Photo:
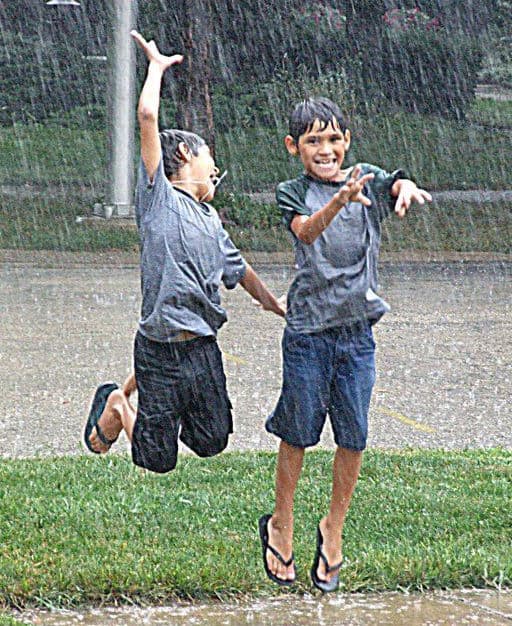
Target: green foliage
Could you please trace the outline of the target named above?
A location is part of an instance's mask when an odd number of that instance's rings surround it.
[[[306,66],[300,65],[293,72],[285,68],[276,71],[271,81],[254,84],[249,88],[242,84],[215,88],[213,95],[213,105],[216,128],[223,133],[242,128],[266,127],[271,128],[286,128],[292,109],[296,103],[307,97],[320,96],[328,97],[337,102],[342,103],[344,109],[349,115],[356,107],[354,86],[344,67],[335,72],[327,72],[315,77]]]
[[[490,30],[491,39],[490,45],[486,46],[484,61],[480,77],[481,81],[512,87],[512,2],[509,0],[496,0],[496,12]]]
[[[376,77],[386,98],[406,111],[441,115],[448,118],[463,119],[474,98],[482,55],[482,51],[475,41],[463,36],[458,36],[440,29],[428,29],[415,25],[404,29],[398,28],[389,28],[383,38],[382,47],[381,67]]]
[[[64,117],[70,109],[87,105],[91,107],[105,102],[105,72],[103,67],[99,69],[88,64],[76,46],[69,46],[61,38],[53,40],[43,32],[35,35],[5,31],[3,35],[3,46],[0,46],[0,64],[3,70],[0,76],[0,125],[10,125],[16,122],[40,121],[52,117]]]

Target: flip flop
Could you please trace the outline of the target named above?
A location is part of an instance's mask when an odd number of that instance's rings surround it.
[[[99,439],[102,443],[110,448],[117,439],[111,440],[107,438],[99,427],[98,422],[103,411],[106,405],[107,400],[110,394],[115,390],[119,388],[116,383],[106,383],[99,386],[96,390],[92,403],[87,422],[85,427],[83,440],[85,444],[90,451],[96,454],[101,454],[101,453],[93,449],[89,439],[91,433],[94,427],[95,428]]]
[[[319,589],[324,593],[333,592],[338,588],[339,582],[339,571],[342,565],[343,560],[334,565],[329,565],[328,560],[323,551],[323,538],[319,525],[317,528],[317,541],[315,557],[311,571],[311,578],[315,587]],[[317,572],[320,560],[322,560],[324,564],[326,573],[337,572],[329,581],[323,580],[318,577]]]
[[[259,520],[259,532],[262,546],[264,567],[266,573],[270,580],[282,586],[288,586],[294,584],[296,581],[296,576],[295,565],[294,568],[294,577],[292,580],[282,579],[273,574],[269,568],[266,555],[266,551],[269,550],[285,567],[289,567],[294,562],[294,555],[292,554],[289,560],[286,561],[284,558],[276,549],[269,545],[268,528],[268,523],[272,516],[271,514],[265,514]]]

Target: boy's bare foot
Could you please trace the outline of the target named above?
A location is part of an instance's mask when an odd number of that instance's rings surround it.
[[[295,566],[293,559],[293,552],[292,548],[293,538],[293,523],[290,523],[281,525],[278,521],[274,521],[274,517],[270,517],[267,525],[268,535],[268,545],[281,555],[285,563],[284,563],[269,549],[266,550],[266,557],[268,568],[272,574],[280,580],[290,582],[294,582],[296,577]]]
[[[98,425],[103,435],[104,439],[114,442],[118,437],[123,428],[121,419],[121,415],[123,404],[127,402],[125,394],[121,390],[117,389],[109,394],[105,407],[98,421]],[[112,444],[108,444],[101,440],[96,427],[93,427],[89,439],[92,449],[96,452],[104,454],[109,451]]]

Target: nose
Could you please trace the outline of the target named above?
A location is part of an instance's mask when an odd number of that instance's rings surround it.
[[[331,150],[331,148],[328,141],[322,141],[319,146],[318,152],[321,154],[330,154]]]
[[[218,167],[214,165],[213,172],[215,175],[216,176],[218,175],[220,171]]]

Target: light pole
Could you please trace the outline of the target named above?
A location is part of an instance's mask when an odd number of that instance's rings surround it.
[[[137,13],[137,0],[109,0],[111,11],[111,33],[107,58],[107,83],[108,87],[107,106],[107,124],[108,140],[106,202],[94,204],[93,215],[109,219],[115,217],[130,217],[134,216],[133,197],[134,130],[135,102],[135,48],[129,35],[130,31],[135,28]],[[76,0],[49,0],[47,6],[81,6]]]

